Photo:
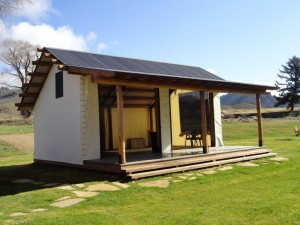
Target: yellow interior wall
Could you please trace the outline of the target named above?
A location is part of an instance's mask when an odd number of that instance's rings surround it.
[[[185,137],[180,137],[179,134],[181,133],[180,118],[179,99],[179,94],[184,93],[190,92],[191,91],[183,90],[176,90],[171,94],[170,98],[171,112],[172,133],[172,145],[175,146],[184,146],[185,144]],[[209,147],[211,142],[210,139],[210,135],[207,135],[207,142],[209,145]],[[188,141],[186,146],[190,146],[190,141]]]
[[[148,132],[150,129],[149,109],[145,108],[126,108],[125,107],[123,116],[124,124],[124,132],[126,143],[128,138],[144,138],[146,142],[147,147],[148,145]],[[113,148],[116,149],[118,148],[118,128],[117,115],[117,111],[114,107],[112,110],[112,122],[113,144]]]

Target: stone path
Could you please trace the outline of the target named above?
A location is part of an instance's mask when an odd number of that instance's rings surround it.
[[[48,183],[41,181],[35,181],[31,179],[16,179],[0,178],[0,180],[10,181],[15,184],[25,184],[36,185],[45,188],[50,188],[54,187],[61,190],[69,191],[70,195],[65,196],[56,200],[54,203],[50,204],[51,206],[56,207],[62,208],[69,207],[84,201],[88,198],[97,196],[99,192],[108,191],[117,191],[131,187],[128,183],[115,182],[107,183],[98,183],[89,185],[84,183],[74,184]],[[200,170],[193,172],[186,173],[182,173],[175,177],[169,176],[162,178],[158,180],[142,182],[138,182],[138,185],[142,187],[150,187],[169,188],[170,182],[177,183],[184,181],[196,180],[197,178],[206,175],[216,174],[214,173],[218,172],[214,169],[209,169],[207,170]],[[269,159],[269,160],[274,161],[275,164],[282,164],[280,162],[290,160],[287,158],[277,156]],[[239,166],[256,167],[260,165],[252,162],[242,162],[235,164]],[[233,166],[227,165],[216,169],[219,171],[224,171],[233,169]],[[10,214],[11,217],[24,216],[28,214],[24,212],[15,212]],[[31,211],[34,212],[43,212],[49,210],[45,208],[38,208]],[[270,161],[265,161],[262,163],[267,163]],[[4,214],[0,212],[0,216]]]

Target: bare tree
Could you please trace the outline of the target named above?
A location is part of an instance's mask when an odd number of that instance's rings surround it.
[[[29,82],[29,78],[28,73],[33,72],[33,67],[31,62],[35,60],[40,56],[36,50],[38,46],[30,44],[29,42],[17,40],[7,39],[1,42],[0,53],[0,61],[7,65],[7,69],[0,72],[1,76],[7,78],[2,80],[0,84],[11,87],[15,87],[20,88],[23,92],[25,89],[25,84]]]
[[[0,18],[3,19],[3,16],[9,14],[16,12],[18,10],[24,6],[25,4],[33,2],[30,0],[0,0]]]

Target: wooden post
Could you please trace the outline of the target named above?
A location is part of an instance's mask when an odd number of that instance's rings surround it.
[[[213,93],[209,93],[209,111],[210,129],[211,145],[213,147],[217,146],[216,145],[215,138],[215,122],[214,105],[214,95]]]
[[[201,122],[201,134],[202,140],[203,154],[207,154],[208,153],[207,136],[207,132],[206,115],[205,99],[205,95],[203,91],[200,91],[200,104]]]
[[[113,149],[113,138],[112,123],[112,115],[111,108],[109,108],[107,109],[108,121],[108,136],[109,142],[108,140],[109,145],[109,149]]]
[[[256,94],[256,98],[257,114],[258,130],[259,146],[262,147],[263,145],[263,137],[262,122],[261,109],[260,94]]]
[[[126,163],[125,146],[124,134],[123,119],[123,99],[122,86],[120,85],[116,85],[116,89],[117,105],[117,109],[118,127],[118,149],[119,159],[119,163],[124,164]]]

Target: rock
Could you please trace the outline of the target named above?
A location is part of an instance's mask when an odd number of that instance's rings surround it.
[[[71,196],[65,196],[61,198],[55,201],[58,201],[56,202],[66,200],[72,198]]]
[[[223,171],[230,170],[234,168],[231,166],[225,166],[223,167],[222,167],[216,170]]]
[[[195,175],[200,176],[205,176],[201,173],[198,173]]]
[[[117,187],[109,184],[102,183],[98,184],[92,185],[85,189],[88,191],[116,191],[121,189]]]
[[[98,192],[81,191],[73,191],[73,192],[77,197],[84,198],[93,197],[99,194]]]
[[[9,215],[13,217],[24,216],[28,214],[26,213],[20,212],[16,212]]]
[[[111,183],[117,186],[122,188],[126,188],[130,187],[128,184],[124,183],[117,182],[113,182]]]
[[[288,158],[280,157],[279,156],[277,157],[270,158],[270,160],[279,162],[284,161],[288,161],[289,159]]]
[[[188,179],[188,177],[183,175],[179,176],[178,177],[178,178],[183,180]]]
[[[33,209],[32,212],[42,212],[48,210],[43,208],[39,208],[37,209]]]
[[[68,207],[79,203],[85,200],[84,198],[73,198],[75,199],[70,199],[57,202],[56,202],[50,205],[52,206],[62,208]]]
[[[256,167],[260,165],[254,163],[248,162],[244,162],[236,164],[239,166],[250,167]]]
[[[13,180],[12,183],[14,183],[25,184],[34,182],[34,180],[30,179],[16,179],[18,180]]]
[[[187,180],[195,180],[197,178],[195,177],[191,177]]]
[[[182,182],[184,180],[173,180],[174,183]]]
[[[156,187],[167,188],[169,185],[169,181],[167,180],[155,180],[157,181],[152,181],[140,183],[137,185],[144,187]]]
[[[174,178],[172,177],[165,177],[161,179],[165,180],[172,180]]]

